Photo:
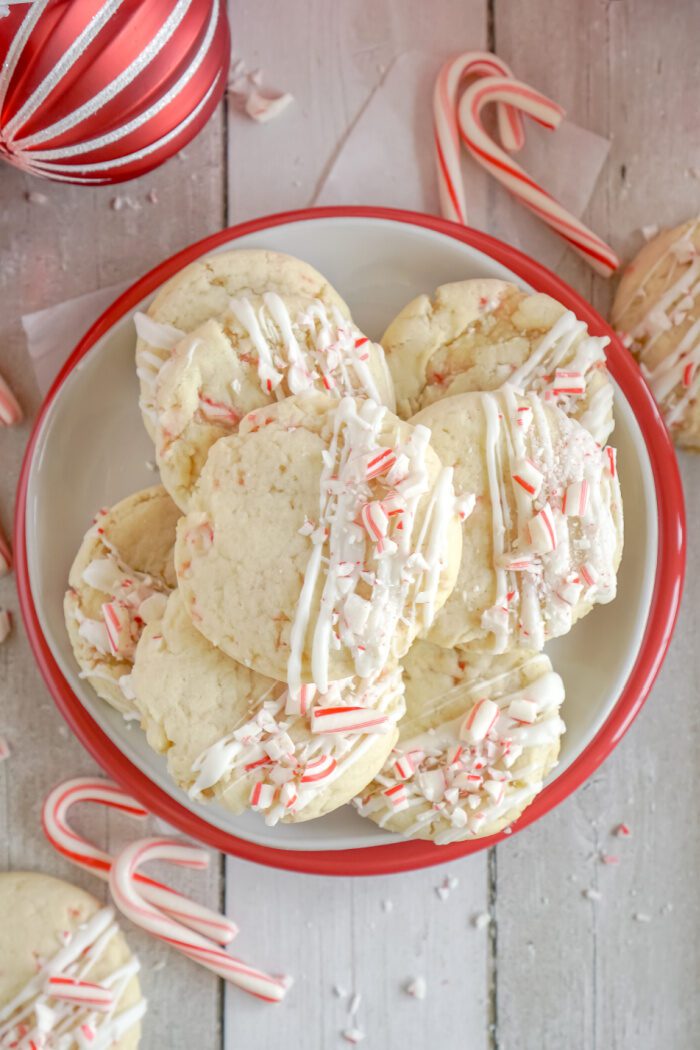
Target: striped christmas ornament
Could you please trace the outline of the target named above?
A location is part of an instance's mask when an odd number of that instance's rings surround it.
[[[132,179],[154,169],[189,143],[209,119],[225,91],[230,57],[230,40],[224,0],[36,0],[0,6],[0,69],[0,156],[25,172],[58,181],[85,184],[109,184]]]

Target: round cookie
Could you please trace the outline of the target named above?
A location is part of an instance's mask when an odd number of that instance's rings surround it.
[[[399,743],[375,781],[354,801],[358,811],[388,830],[442,844],[458,840],[493,835],[512,823],[533,800],[557,761],[561,736],[565,728],[558,711],[564,699],[564,685],[545,654],[515,650],[501,655],[474,654],[417,641],[404,659],[407,713],[400,726]]]
[[[601,445],[605,443],[613,429],[613,388],[607,372],[604,348],[610,340],[589,335],[586,325],[556,300],[543,293],[529,293],[508,282],[491,279],[473,279],[439,286],[431,298],[423,294],[406,305],[389,326],[381,339],[394,380],[399,415],[406,419],[438,400],[463,392],[496,390],[508,382],[522,392],[535,391],[580,421]]]
[[[282,296],[274,292],[231,298],[227,311],[219,318],[207,320],[180,343],[160,371],[156,384],[156,455],[163,483],[179,506],[187,511],[191,492],[212,445],[223,436],[235,432],[241,418],[249,412],[310,389],[325,391],[338,398],[347,394],[369,397],[394,409],[393,386],[381,346],[372,343],[335,306],[294,294]]]
[[[99,696],[126,714],[133,709],[128,679],[138,638],[145,622],[161,612],[168,593],[176,584],[173,556],[176,524],[180,513],[162,486],[154,486],[127,497],[108,509],[101,510],[83,540],[69,573],[69,586],[64,599],[64,612],[67,629],[76,659],[82,671]]]
[[[114,911],[74,885],[40,873],[12,872],[0,874],[0,1047],[60,1046],[69,1049],[90,1045],[126,1050],[134,1050],[140,1042],[140,1021],[146,1010],[137,978],[139,966],[114,920]],[[78,1010],[46,989],[47,978],[64,976],[101,984],[112,991],[113,1004],[104,1012],[82,1008]],[[85,1037],[91,1030],[94,1034],[90,1042]]]
[[[150,436],[155,437],[155,383],[160,368],[182,338],[209,319],[218,317],[227,310],[231,297],[245,295],[259,296],[266,292],[274,292],[280,295],[296,295],[319,300],[328,308],[337,308],[345,318],[350,318],[349,309],[337,292],[315,268],[303,261],[282,253],[259,249],[236,249],[209,255],[189,265],[172,277],[157,293],[146,312],[135,315],[137,337],[136,350],[136,368],[140,383],[139,402],[145,426]]]
[[[398,737],[397,722],[404,712],[401,670],[385,671],[367,681],[352,679],[332,684],[324,697],[307,687],[295,702],[285,686],[239,664],[211,645],[192,625],[177,591],[170,595],[162,621],[148,624],[139,642],[132,679],[137,705],[150,746],[166,755],[171,778],[194,798],[205,801],[213,798],[237,814],[249,806],[264,813],[266,823],[306,821],[324,814],[349,801],[380,770]]]
[[[475,494],[474,512],[463,522],[463,554],[456,586],[432,625],[428,639],[445,647],[469,643],[478,648],[502,652],[514,645],[539,651],[549,639],[563,634],[595,604],[611,602],[616,592],[616,573],[622,551],[622,509],[614,448],[600,449],[589,433],[575,421],[534,394],[517,395],[508,386],[500,392],[462,394],[437,402],[412,419],[432,429],[432,444],[445,466],[453,466],[456,490]]]
[[[459,564],[461,531],[452,485],[452,470],[444,469],[429,443],[430,431],[404,423],[372,400],[334,399],[320,393],[294,396],[244,418],[237,434],[220,440],[212,448],[193,495],[191,511],[178,525],[175,559],[179,585],[195,627],[229,656],[298,690],[301,683],[313,683],[325,694],[328,682],[355,675],[368,677],[405,653],[417,631],[427,628],[452,588]]]
[[[618,287],[612,309],[612,324],[635,356],[661,410],[676,444],[682,448],[700,451],[700,219],[695,218],[673,229],[665,230],[648,242],[625,271]]]

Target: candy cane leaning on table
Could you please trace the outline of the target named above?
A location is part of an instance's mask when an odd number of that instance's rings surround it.
[[[112,857],[74,832],[67,822],[68,812],[73,805],[83,802],[98,803],[140,818],[148,817],[148,811],[115,784],[104,779],[76,778],[58,785],[47,797],[42,808],[42,825],[47,838],[59,853],[80,867],[107,881],[113,861]],[[238,931],[236,925],[224,916],[194,902],[154,880],[142,875],[136,875],[142,893],[150,902],[205,936],[211,938],[221,945],[231,943]]]
[[[21,407],[14,394],[2,376],[0,374],[0,425],[10,426],[19,423],[23,419],[23,415]]]
[[[172,840],[153,838],[137,841],[129,845],[115,858],[109,876],[109,885],[115,904],[124,915],[141,928],[169,944],[194,961],[250,994],[269,1002],[278,1002],[283,999],[293,980],[287,976],[274,977],[249,966],[228,954],[210,940],[185,927],[144,899],[138,866],[153,860],[164,860],[179,865],[199,867],[208,864],[208,855],[202,850]]]
[[[436,81],[433,97],[433,108],[438,184],[442,214],[445,218],[464,224],[468,221],[460,164],[460,138],[457,114],[457,95],[460,85],[467,77],[499,74],[509,77],[513,76],[511,70],[500,58],[489,52],[470,51],[451,59],[441,68]],[[524,140],[524,129],[521,115],[515,107],[499,103],[497,110],[499,134],[503,147],[514,152],[522,147]]]
[[[550,129],[556,129],[565,113],[558,104],[525,83],[501,76],[488,76],[474,83],[464,92],[459,105],[459,122],[462,139],[475,159],[525,205],[569,243],[595,270],[607,277],[619,267],[619,259],[607,244],[577,219],[527,175],[525,171],[498,146],[485,131],[481,122],[481,111],[488,103],[511,104]]]

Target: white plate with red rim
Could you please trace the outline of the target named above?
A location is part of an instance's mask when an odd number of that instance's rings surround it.
[[[348,302],[357,323],[370,337],[379,338],[387,322],[413,296],[448,281],[471,277],[499,277],[554,295],[584,319],[595,334],[611,334],[602,319],[564,283],[526,256],[487,236],[432,217],[386,209],[332,208],[270,216],[217,234],[173,257],[135,284],[97,322],[75,350],[45,401],[26,454],[20,483],[16,529],[17,572],[21,606],[35,654],[54,698],[77,734],[109,774],[164,819],[217,848],[267,864],[319,873],[364,874],[404,870],[442,862],[491,844],[502,836],[437,847],[384,832],[346,807],[313,822],[267,827],[257,812],[234,816],[219,805],[192,802],[168,777],[164,758],[151,751],[141,730],[99,699],[78,673],[64,625],[62,603],[70,563],[96,510],[158,480],[150,468],[154,450],[140,419],[133,359],[134,341],[133,312],[145,308],[159,286],[179,268],[201,255],[236,247],[276,249],[303,258],[323,272]],[[684,519],[682,493],[673,450],[651,396],[627,352],[613,338],[608,357],[615,385],[616,448],[628,525],[616,601],[597,608],[568,635],[546,649],[567,686],[563,715],[567,726],[559,763],[546,788],[513,828],[518,831],[559,802],[589,776],[619,740],[644,701],[666,651],[678,607],[684,567]]]

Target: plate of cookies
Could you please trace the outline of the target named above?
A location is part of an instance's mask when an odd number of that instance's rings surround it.
[[[598,314],[556,275],[494,238],[433,217],[384,209],[334,208],[272,216],[223,231],[173,257],[132,286],[93,326],[68,360],[45,401],[28,447],[19,487],[16,544],[21,605],[31,642],[53,696],[73,729],[107,772],[163,819],[219,849],[278,867],[329,874],[382,874],[434,864],[489,846],[543,815],[589,777],[622,736],[648,694],[670,641],[685,567],[683,501],[673,450],[656,406],[633,360]]]

